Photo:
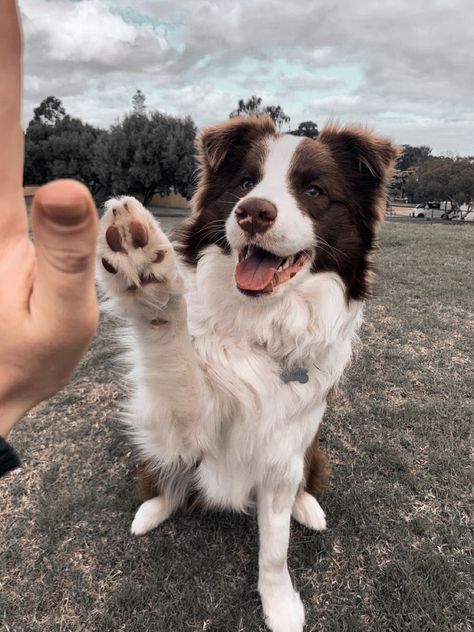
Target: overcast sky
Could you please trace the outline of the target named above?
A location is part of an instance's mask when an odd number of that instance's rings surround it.
[[[292,128],[306,120],[313,120],[321,127],[329,118],[367,124],[400,143],[429,144],[436,153],[474,154],[474,0],[299,0],[218,0],[19,0],[23,18],[25,45],[25,123],[31,118],[34,107],[48,94],[61,98],[69,114],[105,128],[131,109],[131,97],[138,87],[145,93],[148,107],[177,115],[190,114],[200,127],[226,118],[239,99],[258,94],[266,104],[280,104],[291,119]]]

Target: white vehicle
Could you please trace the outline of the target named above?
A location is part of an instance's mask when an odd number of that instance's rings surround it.
[[[458,210],[454,209],[451,201],[446,201],[442,202],[428,202],[424,204],[419,204],[415,206],[410,214],[413,217],[425,218],[430,219],[430,218],[441,219],[458,219],[459,215]]]

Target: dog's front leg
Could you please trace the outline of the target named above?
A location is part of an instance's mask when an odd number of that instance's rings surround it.
[[[144,534],[168,518],[185,497],[190,476],[188,470],[200,455],[199,440],[196,421],[199,417],[202,392],[202,380],[188,328],[184,283],[180,273],[176,255],[171,244],[155,218],[133,197],[121,197],[107,201],[102,219],[98,247],[98,281],[107,299],[106,307],[112,313],[128,322],[131,327],[125,335],[133,369],[129,380],[133,385],[127,407],[127,418],[143,463],[148,464],[156,495],[141,505],[132,524],[132,533],[139,535]],[[164,476],[158,476],[158,472],[165,472]]]
[[[165,411],[161,416],[162,423],[166,412],[173,418],[172,431],[178,426],[182,441],[187,441],[187,428],[182,428],[183,424],[192,425],[192,420],[199,408],[200,390],[200,374],[187,324],[187,310],[183,282],[172,245],[161,229],[157,220],[133,197],[122,197],[108,200],[101,222],[98,250],[99,263],[98,270],[99,282],[108,300],[106,305],[111,312],[129,322],[133,327],[133,340],[129,340],[137,382],[149,395],[147,402],[160,400],[160,407]]]
[[[287,484],[273,489],[262,486],[258,491],[258,516],[260,548],[259,553],[259,591],[267,624],[272,632],[302,632],[304,624],[304,609],[298,593],[294,590],[287,566],[287,557],[289,537],[291,512],[297,489],[296,485]]]
[[[134,368],[133,376],[137,386],[131,405],[136,429],[155,427],[154,438],[162,452],[163,461],[191,461],[194,449],[194,420],[199,413],[201,390],[201,375],[188,329],[184,283],[180,273],[175,252],[156,219],[132,196],[108,200],[101,222],[98,250],[99,263],[98,272],[99,282],[107,298],[106,307],[132,325],[128,340]]]

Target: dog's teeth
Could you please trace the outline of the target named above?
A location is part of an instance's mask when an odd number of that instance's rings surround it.
[[[281,269],[285,269],[288,268],[290,264],[289,259],[288,257],[283,263],[281,267],[283,268]]]

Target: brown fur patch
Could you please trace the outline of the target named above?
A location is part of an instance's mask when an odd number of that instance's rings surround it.
[[[158,327],[169,323],[170,322],[161,318],[157,317],[151,321],[151,325],[154,327]]]
[[[331,403],[335,401],[338,395],[339,391],[339,383],[335,383],[329,390],[326,397],[326,402]]]
[[[134,482],[136,494],[139,500],[143,502],[161,494],[159,470],[154,469],[144,462],[140,462],[134,466],[131,472],[131,476]]]
[[[353,127],[345,128],[331,125],[324,128],[317,140],[304,139],[295,151],[290,176],[291,188],[300,209],[312,218],[316,238],[319,243],[313,265],[313,272],[334,271],[340,275],[346,286],[348,298],[362,299],[370,296],[372,289],[372,269],[371,254],[374,249],[377,230],[383,215],[385,204],[386,187],[398,150],[389,140],[376,136],[364,129]],[[307,196],[306,191],[309,186],[316,187],[319,192],[316,196]]]
[[[135,486],[136,495],[141,502],[144,502],[163,493],[163,488],[161,482],[161,472],[159,468],[151,467],[147,462],[139,462],[131,469],[131,476]],[[199,509],[203,509],[205,505],[199,492],[195,490],[190,490],[183,504],[184,511],[194,511]]]
[[[318,430],[312,442],[305,452],[304,469],[305,489],[308,493],[319,495],[325,490],[330,474],[330,469],[327,457],[321,452],[319,442],[320,431]]]
[[[264,136],[276,136],[276,128],[271,118],[266,116],[262,117],[249,116],[233,118],[223,123],[205,129],[199,137],[197,142],[198,158],[202,169],[207,170],[213,173],[218,173],[225,161],[231,158],[234,165],[236,161],[240,162],[245,155],[250,145]]]

